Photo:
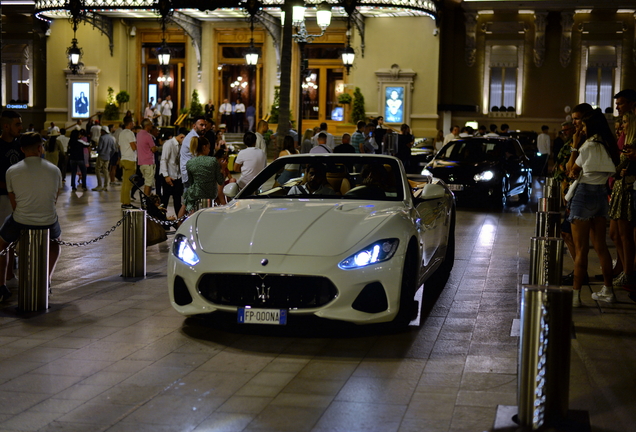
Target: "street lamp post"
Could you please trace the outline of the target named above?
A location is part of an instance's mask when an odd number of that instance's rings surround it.
[[[304,18],[305,8],[304,3],[301,1],[293,5],[292,14],[292,24],[297,34],[292,34],[292,38],[299,45],[300,59],[299,93],[298,128],[299,140],[302,135],[303,99],[303,76],[306,69],[306,61],[304,58],[304,49],[307,43],[311,43],[316,38],[323,36],[327,28],[331,22],[331,7],[326,1],[318,5],[316,15],[317,23],[321,30],[321,34],[310,34],[306,27]],[[281,18],[284,26],[284,13]]]

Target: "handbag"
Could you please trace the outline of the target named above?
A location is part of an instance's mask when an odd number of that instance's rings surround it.
[[[165,230],[162,225],[156,222],[151,220],[147,220],[146,227],[146,247],[158,244],[167,240],[167,235]]]
[[[579,183],[579,179],[576,179],[570,186],[567,193],[565,197],[565,201],[568,202],[570,202],[574,196],[576,189]]]

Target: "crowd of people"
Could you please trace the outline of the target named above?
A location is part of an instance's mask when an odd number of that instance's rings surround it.
[[[636,203],[634,185],[636,177],[636,90],[627,89],[621,91],[614,96],[619,116],[612,129],[604,113],[585,103],[575,106],[571,113],[572,121],[563,123],[560,135],[561,142],[555,156],[555,162],[552,177],[560,183],[563,201],[566,206],[566,215],[562,228],[562,235],[574,261],[574,271],[563,278],[563,284],[574,286],[573,307],[581,306],[580,290],[583,285],[589,284],[588,265],[589,244],[591,240],[601,265],[602,274],[594,276],[604,282],[601,290],[592,294],[594,300],[612,303],[616,301],[615,289],[626,289],[631,300],[636,301],[635,245],[636,229]],[[616,259],[612,260],[606,239],[609,218],[609,236],[617,251]]]

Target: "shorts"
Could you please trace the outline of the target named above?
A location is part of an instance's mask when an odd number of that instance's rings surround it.
[[[110,159],[110,166],[114,166],[118,164],[120,157],[120,152],[114,152]]]
[[[0,228],[0,237],[7,243],[11,243],[19,239],[20,234],[23,229],[50,229],[50,239],[53,240],[58,239],[61,235],[61,228],[57,219],[53,224],[46,226],[38,226],[21,224],[13,219],[13,215],[9,215],[5,220],[3,224]]]
[[[144,180],[144,186],[148,187],[152,187],[154,186],[155,176],[155,165],[140,165],[139,168]]]
[[[570,203],[570,214],[568,219],[571,223],[575,220],[590,220],[597,217],[602,217],[607,218],[609,209],[608,198],[608,190],[606,184],[597,185],[587,184],[578,184],[573,197]]]

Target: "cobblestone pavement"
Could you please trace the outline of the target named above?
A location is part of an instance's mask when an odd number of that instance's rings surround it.
[[[78,248],[64,247],[52,284],[53,293],[47,313],[18,314],[15,296],[0,309],[0,431],[339,431],[481,431],[491,429],[499,406],[516,406],[518,340],[513,323],[519,316],[520,283],[529,266],[529,241],[534,232],[536,204],[512,206],[498,213],[476,208],[458,211],[456,263],[446,286],[426,285],[419,325],[398,333],[385,327],[326,326],[297,329],[260,329],[220,323],[202,323],[179,316],[169,304],[165,274],[169,242],[147,248],[147,278],[125,279],[121,277],[122,229],[98,243]],[[585,287],[582,308],[573,312],[576,336],[572,341],[571,360],[570,409],[588,411],[594,431],[630,431],[636,423],[636,406],[634,402],[636,346],[636,306],[623,291],[618,293],[619,303],[596,305]],[[64,241],[86,241],[110,229],[121,217],[118,186],[106,192],[71,192],[68,186],[57,201]],[[591,274],[599,265],[591,253]],[[571,259],[565,258],[565,273],[571,269]],[[89,176],[89,189],[95,186],[95,177]]]

